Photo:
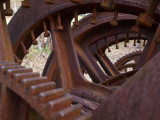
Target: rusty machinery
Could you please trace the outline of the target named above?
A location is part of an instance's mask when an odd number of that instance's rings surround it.
[[[15,15],[7,28],[4,16],[9,16],[14,13],[10,8],[10,0],[1,0],[0,5],[0,39],[1,45],[0,60],[0,89],[0,119],[7,120],[39,120],[43,119],[50,120],[59,119],[66,120],[75,119],[79,120],[92,119],[98,120],[113,119],[120,119],[124,120],[133,119],[159,119],[159,98],[158,94],[159,88],[159,76],[158,72],[159,68],[159,27],[158,25],[160,16],[158,7],[159,0],[150,1],[144,0],[137,1],[117,0],[45,0],[26,0],[22,1],[22,6]],[[39,73],[32,72],[32,69],[18,65],[25,55],[29,53],[28,50],[32,44],[37,45],[36,39],[43,31],[46,38],[50,35],[48,31],[50,31],[54,49],[48,59],[43,73],[49,77],[40,77]],[[136,38],[138,43],[144,38],[143,44],[145,47],[142,53],[133,53],[121,58],[114,66],[104,53],[111,45],[115,44],[117,49],[119,48],[118,43],[124,41],[124,47],[126,47],[128,42],[133,39],[136,44]],[[85,80],[83,76],[83,70],[88,72],[94,83],[90,83]],[[132,72],[121,73],[117,70],[130,66],[134,68]],[[78,14],[92,13],[80,21],[78,21]],[[124,66],[127,62],[134,59],[137,62],[133,65]],[[102,72],[96,62],[98,60],[105,72]],[[75,17],[74,27],[71,28],[71,20]],[[5,2],[6,8],[2,9]]]

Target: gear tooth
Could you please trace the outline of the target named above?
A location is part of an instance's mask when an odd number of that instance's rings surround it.
[[[7,74],[8,78],[13,79],[14,75],[14,74],[19,73],[26,73],[34,71],[30,68],[19,68],[21,67],[14,69],[9,69],[7,70]]]
[[[28,89],[30,86],[39,84],[44,83],[48,81],[48,78],[46,77],[35,77],[33,78],[27,78],[23,79],[21,85],[22,83],[23,88]]]
[[[13,77],[14,81],[14,82],[19,83],[23,80],[21,79],[30,78],[39,77],[41,75],[39,73],[33,72],[35,73],[30,72],[28,73],[20,73],[14,74],[14,79]]]
[[[138,55],[142,53],[142,50],[137,50],[139,51],[133,51],[125,55],[117,60],[114,65],[118,68],[120,67],[117,67],[121,65],[119,65],[121,62],[122,61],[128,57],[134,55],[138,54],[136,55]]]
[[[64,90],[61,88],[57,89],[56,89],[45,92],[40,93],[37,98],[37,102],[41,103],[45,103],[51,101],[49,100],[54,100],[60,98],[64,96]]]
[[[63,119],[76,119],[74,118],[81,120],[81,118],[86,118],[83,120],[87,120],[89,119],[91,115],[87,115],[83,116],[80,115],[80,110],[81,112],[82,106],[80,105],[76,105],[72,106],[71,104],[73,99],[71,96],[64,96],[64,89],[60,88],[56,89],[56,84],[53,82],[48,82],[48,78],[46,77],[39,77],[40,75],[41,74],[32,72],[32,69],[28,68],[24,68],[24,66],[20,66],[16,64],[5,63],[1,63],[0,61],[1,68],[0,66],[0,71],[7,71],[8,78],[8,82],[13,83],[11,82],[16,81],[14,85],[7,85],[8,89],[9,88],[24,99],[28,104],[40,114],[41,114],[44,119],[56,118],[59,117]],[[2,76],[3,78],[3,73]],[[18,87],[16,86],[19,85]]]
[[[62,110],[66,108],[70,107],[72,101],[72,97],[68,96],[70,97],[62,97],[52,101],[48,102],[47,106],[46,107],[46,111],[48,111],[50,113],[54,113],[54,112]]]
[[[31,86],[30,86],[29,90],[29,94],[34,96],[40,94],[38,93],[44,92],[50,90],[55,89],[56,85],[54,82],[50,82],[46,83],[43,83]]]
[[[82,105],[78,104],[76,105],[75,105],[71,107],[69,107],[61,111],[60,111],[58,115],[60,119],[64,120],[75,119],[73,118],[78,117],[82,108]]]
[[[92,120],[92,114],[90,113],[88,114],[86,114],[75,119],[76,120]]]

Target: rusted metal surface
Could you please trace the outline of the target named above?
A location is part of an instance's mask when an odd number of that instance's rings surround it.
[[[92,73],[91,77],[92,75],[92,79],[93,77],[97,83],[99,80],[102,81],[108,78],[103,74],[105,73],[101,72],[99,71],[101,71],[97,65],[98,64],[94,63],[94,61],[90,55],[90,57],[87,61],[86,59],[83,61],[88,62],[86,64],[90,66],[92,69],[89,70],[93,72],[90,73]],[[23,53],[19,53],[20,50],[18,49],[17,48],[16,52],[19,56],[23,56]],[[29,45],[31,42],[29,42],[29,38],[27,36],[27,40],[29,44],[27,44],[26,45],[27,47],[31,46]],[[39,26],[37,30],[40,31],[39,28]],[[121,17],[124,19],[124,16]],[[112,17],[109,18],[112,19]],[[102,23],[100,22],[99,22],[100,24]],[[26,32],[25,36],[27,34]],[[26,37],[22,38],[25,39],[25,38]],[[16,47],[13,48],[16,49]],[[90,54],[86,55],[89,56],[89,55]],[[89,62],[91,61],[92,59],[92,62]],[[89,29],[88,27],[87,30]],[[78,38],[80,38],[79,36]],[[83,56],[82,54],[81,56]],[[89,59],[90,61],[88,61]],[[108,20],[109,22],[109,19]]]
[[[116,84],[118,86],[122,85],[127,79],[128,78],[130,77],[138,71],[140,69],[138,69],[125,73],[121,74],[109,79],[110,80],[107,80],[101,84],[107,86],[111,85],[115,85]],[[122,81],[123,81],[123,82],[122,83]]]
[[[109,44],[112,45],[114,42],[115,44],[114,40],[115,39],[108,39]],[[124,36],[119,36],[120,39],[123,39],[118,41],[120,41],[124,40],[126,38],[125,34]],[[130,34],[129,37],[131,39],[135,37],[133,36],[137,37],[137,35],[132,34],[134,35]],[[85,52],[89,51],[87,49],[88,48],[86,44],[86,49],[84,49],[83,47],[84,52]],[[47,63],[48,65],[49,63],[51,59],[52,58],[47,59],[49,60]],[[98,48],[96,46],[93,51],[94,51]],[[113,31],[116,32],[114,34],[119,31],[118,30],[117,28],[117,31]],[[123,30],[125,26],[124,24],[123,28]],[[97,65],[98,69],[99,68],[97,64],[94,65]],[[47,68],[44,69],[47,70]],[[91,58],[94,60],[92,57]],[[110,42],[111,40],[111,44]],[[102,39],[102,41],[103,41],[103,40]],[[84,40],[84,42],[85,42],[85,41]],[[92,42],[92,41],[91,40],[91,42]],[[104,44],[104,43],[103,42],[103,44]],[[51,54],[51,56],[52,56],[52,55]],[[53,57],[53,59],[54,59],[54,58]],[[104,73],[103,72],[103,74],[104,74]],[[90,75],[91,75],[91,74],[90,73]],[[94,77],[93,76],[93,78],[94,78]]]
[[[32,69],[22,68],[18,65],[13,63],[8,63],[0,62],[1,66],[0,65],[1,79],[2,77],[1,82],[5,80],[4,86],[5,84],[7,88],[11,90],[11,91],[7,93],[3,93],[1,96],[1,107],[0,118],[3,119],[8,120],[20,118],[20,117],[16,115],[15,107],[19,106],[21,104],[15,103],[18,102],[23,103],[17,99],[19,98],[15,96],[10,92],[12,91],[21,97],[21,99],[25,100],[25,103],[28,103],[33,109],[37,111],[37,113],[47,120],[56,119],[71,119],[80,115],[81,105],[76,105],[72,106],[71,104],[72,100],[72,97],[66,97],[65,98],[63,89],[55,89],[56,84],[53,82],[49,82],[47,77],[40,77],[40,74],[36,74],[32,72]],[[12,109],[8,110],[8,106],[9,108],[11,103],[9,100],[5,95],[7,95],[12,101]],[[25,106],[21,108],[25,109],[23,110],[24,114],[26,109]],[[13,106],[14,105],[13,103],[19,104],[17,106]],[[12,66],[12,67],[9,66],[13,65]],[[30,113],[26,114],[29,115],[29,114]],[[74,115],[71,114],[75,113],[74,114]],[[45,103],[45,108],[44,106]]]
[[[119,0],[109,0],[105,1],[97,0],[69,0],[45,0],[26,0],[22,1],[23,8],[20,8],[11,22],[9,26],[11,40],[10,42],[6,24],[3,24],[4,19],[4,15],[12,15],[12,11],[10,8],[10,0],[0,1],[1,8],[0,11],[0,26],[3,26],[0,29],[0,42],[3,44],[0,49],[0,56],[3,56],[0,60],[0,119],[9,120],[56,120],[69,120],[73,119],[84,120],[96,119],[94,120],[107,119],[121,119],[125,120],[140,119],[159,119],[159,98],[158,94],[159,90],[159,74],[158,72],[160,67],[159,60],[160,56],[158,43],[155,47],[151,45],[153,41],[159,42],[156,31],[160,19],[159,8],[157,8],[159,1],[157,0],[157,4],[154,4],[153,0],[148,5],[148,0],[133,1]],[[123,74],[120,74],[115,66],[111,62],[104,53],[106,49],[110,50],[109,46],[115,44],[117,49],[119,49],[118,44],[119,42],[124,41],[124,47],[127,47],[127,42],[131,39],[138,39],[138,44],[141,38],[147,41],[144,50],[137,63],[137,69]],[[48,60],[44,73],[49,77],[40,77],[39,73],[32,72],[32,69],[23,67],[13,62],[13,55],[14,53],[16,61],[20,63],[22,58],[27,54],[31,44],[36,45],[37,43],[36,38],[44,31],[46,37],[49,36],[48,30],[50,31],[54,50]],[[136,16],[145,11],[147,9],[146,14],[154,18],[155,22],[151,28],[139,26],[140,30],[138,34],[136,34],[131,31],[131,27],[136,23]],[[83,64],[85,69],[89,69],[90,74],[95,78],[95,83],[90,83],[86,81],[81,71]],[[94,12],[79,22],[77,18],[77,14]],[[95,60],[98,60],[106,73],[110,74],[112,76],[106,75],[99,70]],[[74,16],[76,18],[74,24],[76,27],[71,28],[70,23]],[[106,11],[115,11],[115,14],[111,13],[97,13]],[[3,10],[2,4],[6,2],[7,9]],[[148,56],[150,58],[155,57],[146,64]],[[72,95],[65,96],[64,93],[68,93]],[[9,47],[3,47],[5,43]],[[138,25],[143,24],[140,20]],[[13,52],[11,48],[11,43],[12,41]],[[96,83],[101,83],[104,85],[94,84]],[[73,105],[75,102],[80,104]],[[114,27],[109,24],[111,24],[118,27]],[[136,72],[136,73],[132,78],[131,76]],[[144,20],[145,26],[146,24],[146,20]],[[131,54],[129,57],[133,59]],[[99,107],[98,105],[102,103]]]
[[[17,32],[15,32],[15,34],[12,32],[11,39],[12,39],[12,43],[15,45],[21,38],[25,38],[26,35],[30,33],[25,33],[23,32],[30,31],[30,29],[35,28],[34,26],[37,26],[38,28],[39,24],[37,22],[44,19],[52,12],[56,14],[58,10],[64,9],[66,7],[73,7],[77,5],[71,3],[66,0],[61,1],[56,1],[54,5],[50,5],[42,3],[44,2],[43,0],[35,1],[33,0],[32,2],[33,6],[31,8],[27,9],[22,8],[16,13],[18,14],[14,15],[18,17],[14,17],[18,20],[12,20],[9,26],[10,26],[9,29],[10,31],[13,31],[12,28],[17,27]],[[123,5],[128,4],[126,5],[130,6],[130,10],[126,10],[125,12],[130,13],[135,13],[136,11],[136,15],[141,11],[143,11],[146,7],[147,9],[147,5],[140,2],[134,1],[114,1],[118,4]],[[82,3],[81,3],[77,9],[79,12],[79,14],[83,14],[81,13],[85,12],[92,12],[92,9],[88,8],[87,11],[86,10],[85,8],[83,9],[81,8],[84,7]],[[101,3],[101,0],[93,1],[91,2],[90,0],[85,3],[85,4],[90,3],[95,3],[94,5]],[[132,6],[136,6],[138,10],[133,12],[131,8],[134,7]],[[19,19],[22,13],[25,12],[25,16],[23,18]],[[35,2],[38,2],[39,4],[38,6],[34,6]],[[126,9],[126,7],[122,7],[121,10]],[[21,23],[21,25],[19,27],[17,23]],[[57,7],[61,4],[62,5],[63,3],[63,6],[59,7]],[[156,15],[157,18],[160,15]],[[31,11],[35,11],[34,13]],[[67,11],[68,13],[71,11]],[[85,0],[84,1],[81,2],[85,2]],[[51,11],[50,12],[46,12],[49,11]],[[43,8],[43,12],[42,10]],[[81,10],[85,10],[83,11]],[[29,23],[31,24],[28,24]]]
[[[0,5],[0,44],[1,42],[0,46],[1,50],[0,55],[0,60],[14,62],[13,52],[12,49],[9,36],[7,25],[6,23],[4,14],[2,13],[3,9],[3,7],[1,3]]]
[[[62,84],[62,83],[60,79],[61,79],[59,75],[55,78],[58,78],[59,85],[57,86],[61,87],[63,86],[61,86]],[[123,31],[127,31],[131,28],[129,26],[128,29],[124,30],[124,26],[123,29]],[[91,63],[93,64],[94,61],[92,60],[93,61],[89,61],[87,65]],[[102,77],[102,75],[105,76],[103,74],[105,73],[100,72],[102,73],[98,76]],[[97,79],[100,80],[101,80],[101,83],[102,81],[103,80],[106,80],[104,79],[106,78],[101,79]],[[101,70],[94,69],[99,72]],[[86,45],[87,48],[87,43],[82,43]],[[99,68],[98,65],[96,64],[94,65],[97,65],[97,68]],[[125,24],[123,22],[120,24]],[[95,76],[97,74],[92,74]],[[87,51],[86,49],[85,54]],[[115,32],[114,29],[113,32]],[[89,41],[87,40],[86,40],[87,42]],[[48,74],[51,75],[51,74],[52,73]],[[121,33],[120,30],[119,32]],[[78,38],[80,38],[79,36]],[[88,44],[90,44],[89,42]],[[83,56],[82,54],[81,56]],[[124,17],[124,16],[123,15],[123,17]],[[130,17],[129,16],[129,18],[130,18]],[[110,19],[111,21],[111,18]],[[88,21],[89,21],[89,20],[88,19]],[[108,21],[109,21],[109,20],[108,19]],[[101,24],[102,24],[102,23],[101,22]],[[131,24],[132,26],[132,23]],[[110,28],[110,27],[109,26],[109,28]],[[145,30],[146,30],[146,29],[145,28]],[[86,38],[85,37],[85,39],[86,39]],[[92,38],[91,37],[91,39],[92,39]],[[79,51],[79,50],[78,49],[78,51]],[[92,57],[92,59],[93,59],[93,58]],[[86,60],[85,61],[86,63]],[[68,83],[68,82],[67,81],[67,83]],[[69,81],[69,83],[70,83],[70,82]]]
[[[157,5],[158,6],[160,1],[158,0],[156,0],[152,1],[154,0],[150,1],[149,6],[146,10],[147,11],[143,14],[140,14],[138,18],[138,22],[143,25],[148,26],[152,27],[151,26],[153,25],[154,19],[152,16],[153,16],[156,9],[157,9]]]
[[[55,28],[56,20],[58,19],[50,17],[51,30],[53,42],[53,46],[55,51],[56,51],[55,56],[57,60],[57,64],[59,65],[57,68],[60,73],[60,77],[62,84],[61,88],[62,87],[67,90],[67,89],[71,89],[71,93],[75,93],[76,89],[78,89],[78,95],[82,97],[82,95],[86,94],[86,96],[84,96],[89,98],[87,99],[93,99],[94,96],[99,94],[100,95],[108,95],[112,93],[112,91],[106,88],[104,88],[94,84],[86,82],[82,76],[81,75],[79,70],[80,70],[79,68],[77,55],[75,55],[75,48],[71,45],[73,45],[73,42],[70,31],[71,31],[71,27],[68,26],[70,25],[66,25],[70,22],[66,19],[61,22],[64,22],[66,26],[63,26],[64,30],[65,29],[67,30],[60,31],[56,29]],[[90,90],[92,94],[87,96],[87,91]],[[101,101],[96,98],[95,100],[96,101],[97,99],[99,103]],[[68,32],[68,34],[66,33],[62,33],[64,32]],[[95,90],[96,88],[96,92],[91,90]],[[66,35],[68,36],[63,36]],[[60,36],[62,37],[57,37]],[[63,53],[66,52],[65,54]],[[82,87],[77,87],[80,86]],[[63,42],[64,41],[66,42]],[[71,59],[73,60],[70,60]]]
[[[152,55],[153,57],[153,53],[156,47],[156,45],[160,43],[159,39],[160,35],[160,25],[159,25],[156,32],[152,42],[152,45],[148,54],[147,59],[147,63],[151,58]]]
[[[126,55],[122,57],[114,63],[115,67],[118,69],[120,69],[123,65],[132,60],[136,61],[135,62],[135,67],[142,53],[142,51],[135,51],[137,52],[133,52]]]
[[[160,75],[158,71],[159,71],[160,66],[159,62],[160,54],[159,52],[154,58],[139,71],[124,84],[116,93],[109,97],[109,99],[96,110],[94,111],[93,115],[93,119],[96,120],[104,120],[104,118],[106,118],[110,120],[118,119],[119,120],[129,120],[127,119],[133,120],[137,119],[154,120],[158,120],[160,117],[159,113],[160,109],[159,102],[159,91],[160,79],[159,81]]]
[[[57,82],[58,80],[60,84],[62,84],[59,79],[61,77],[59,77],[58,76],[54,78],[58,78]],[[52,75],[51,73],[48,75]],[[60,86],[59,84],[58,86]],[[128,18],[129,18],[129,17],[128,16]],[[109,20],[108,19],[108,21],[109,21]],[[103,22],[102,21],[102,23],[103,23]],[[99,68],[99,67],[98,66],[98,68]],[[55,76],[53,76],[53,77],[54,77]]]

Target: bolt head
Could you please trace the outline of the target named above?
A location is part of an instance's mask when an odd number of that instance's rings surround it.
[[[101,5],[102,8],[106,10],[110,10],[115,7],[113,6],[112,5],[112,1],[110,0],[102,0]]]
[[[49,37],[50,35],[50,33],[49,32],[45,32],[44,35],[44,37]]]
[[[27,1],[22,1],[22,7],[25,8],[30,8],[31,6],[31,2]]]
[[[152,17],[147,14],[143,13],[144,14],[140,14],[138,18],[138,22],[139,21],[141,25],[149,27],[152,27],[154,20]]]
[[[27,50],[23,52],[25,53],[24,54],[26,55],[30,52]]]
[[[97,24],[98,23],[97,19],[92,19],[91,24]]]
[[[39,43],[37,41],[33,41],[32,43],[33,45],[37,45]]]
[[[61,25],[60,25],[56,28],[59,30],[63,30],[63,26]]]
[[[53,0],[46,0],[44,1],[48,4],[54,4],[56,2]]]
[[[79,22],[73,22],[74,27],[75,26],[79,26]]]
[[[13,14],[13,10],[12,9],[8,9],[8,8],[4,10],[4,15],[7,16],[12,16]]]
[[[81,3],[81,0],[70,0],[70,2],[77,4]]]
[[[132,26],[131,31],[138,33],[140,32],[140,28],[137,26]]]
[[[113,20],[109,23],[113,26],[118,26],[118,24],[117,20]]]

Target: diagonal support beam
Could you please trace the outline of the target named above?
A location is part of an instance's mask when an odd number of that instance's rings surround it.
[[[109,72],[112,76],[119,74],[120,74],[116,68],[113,64],[105,54],[103,56],[98,50],[96,54],[96,55],[99,60],[101,65],[107,74]],[[108,69],[110,71],[107,72]],[[107,70],[106,69],[107,67]]]
[[[12,47],[9,35],[7,26],[5,17],[2,11],[3,11],[3,5],[0,4],[0,49],[1,47],[0,56],[0,60],[3,61],[7,61],[14,62],[14,58],[13,54]]]
[[[62,30],[57,29],[58,22],[56,18],[57,17],[52,17],[50,16],[49,18],[51,30],[51,36],[53,41],[53,45],[55,54],[55,57],[57,65],[57,68],[62,84],[61,88],[62,87],[67,91],[78,96],[83,98],[88,99],[95,101],[100,102],[104,101],[108,95],[112,94],[113,91],[110,89],[106,87],[87,82],[83,76],[81,72],[81,69],[79,64],[78,57],[76,53],[71,32],[71,27],[70,25],[71,19],[62,19],[62,24],[64,27],[64,29]]]

